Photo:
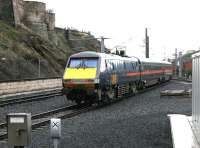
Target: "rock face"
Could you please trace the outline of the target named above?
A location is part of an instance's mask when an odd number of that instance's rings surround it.
[[[55,13],[49,10],[46,10],[46,4],[41,2],[32,1],[16,0],[0,0],[0,80],[26,79],[42,77],[61,77],[68,57],[73,53],[88,50],[99,51],[100,47],[100,43],[91,34],[86,32],[82,32],[72,29],[64,29],[55,27]]]
[[[46,4],[41,2],[32,1],[14,0],[0,0],[0,19],[5,21],[12,25],[17,26],[21,26],[30,30],[47,40],[48,39],[56,43],[57,39],[52,37],[55,32],[55,15],[56,14],[51,11],[46,10]]]
[[[100,51],[100,43],[93,36],[88,33],[75,30],[69,30],[71,29],[66,30],[61,28],[55,28],[53,33],[47,37],[57,38],[57,44],[33,33],[21,27],[14,27],[8,24],[3,21],[0,21],[0,81],[12,80],[19,79],[29,79],[43,77],[47,78],[52,77],[62,77],[66,62],[69,56],[74,53],[87,50],[94,51]],[[83,40],[87,38],[92,38],[92,40]],[[69,39],[73,37],[74,41]]]

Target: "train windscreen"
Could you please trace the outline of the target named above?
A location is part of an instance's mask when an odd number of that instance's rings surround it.
[[[68,63],[68,68],[97,68],[97,64],[98,60],[97,58],[71,58],[69,64]]]

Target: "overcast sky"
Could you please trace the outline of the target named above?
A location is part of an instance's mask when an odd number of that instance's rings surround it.
[[[72,27],[81,30],[89,31],[97,37],[102,36],[112,38],[105,41],[106,47],[112,48],[117,45],[125,45],[127,48],[127,53],[130,55],[137,55],[144,54],[144,46],[145,27],[149,28],[150,44],[150,54],[154,57],[162,58],[171,54],[178,48],[178,51],[185,50],[197,50],[200,46],[200,0],[39,0],[47,3],[47,9],[53,9],[56,14],[56,26],[63,27]]]

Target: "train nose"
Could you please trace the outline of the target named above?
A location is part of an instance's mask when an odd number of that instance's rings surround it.
[[[70,91],[68,95],[68,97],[70,97],[74,99],[74,100],[78,100],[76,99],[80,100],[84,100],[86,95],[86,91],[82,89],[74,89]]]
[[[84,79],[94,79],[96,78],[96,74],[97,70],[96,68],[78,68],[80,69],[74,68],[67,68],[65,71],[64,77],[62,78],[67,79],[81,80]]]

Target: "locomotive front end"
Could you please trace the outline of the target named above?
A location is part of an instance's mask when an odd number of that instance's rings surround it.
[[[82,102],[91,102],[96,101],[94,100],[98,98],[98,86],[99,82],[98,75],[98,68],[99,58],[97,57],[70,57],[70,58],[66,67],[63,78],[63,92],[67,97],[67,99],[74,101],[78,104],[80,104]]]

